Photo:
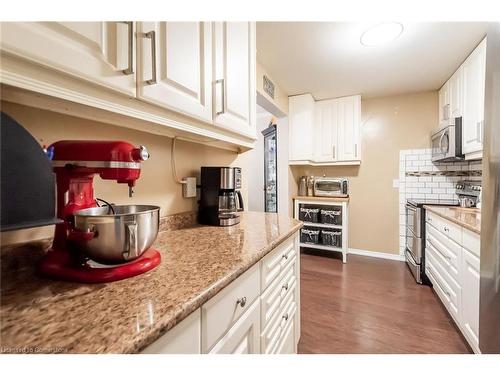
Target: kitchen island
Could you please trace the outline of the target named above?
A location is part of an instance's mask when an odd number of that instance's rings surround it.
[[[154,246],[161,254],[163,260],[157,268],[143,275],[107,284],[80,284],[38,278],[34,273],[35,261],[51,243],[44,242],[45,249],[32,245],[18,251],[22,254],[22,263],[31,257],[33,261],[16,269],[2,267],[0,320],[1,324],[1,348],[3,353],[33,352],[94,353],[136,353],[141,351],[205,304],[225,288],[235,283],[246,271],[262,265],[262,284],[259,277],[258,289],[272,288],[266,281],[275,283],[288,268],[271,277],[263,272],[273,262],[263,263],[275,249],[284,243],[291,243],[295,251],[296,235],[302,224],[294,219],[270,213],[244,212],[240,224],[230,227],[212,227],[195,225],[182,229],[160,232]],[[260,304],[260,289],[254,302]],[[200,350],[207,353],[216,344]],[[290,258],[297,259],[295,266],[298,270],[298,255]],[[299,284],[298,279],[295,284],[298,297]],[[282,257],[288,261],[288,255],[284,253]]]

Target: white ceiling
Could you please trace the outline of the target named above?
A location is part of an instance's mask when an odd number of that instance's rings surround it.
[[[357,94],[361,94],[365,97],[383,96],[439,89],[486,34],[487,24],[466,22],[418,23],[404,24],[404,30],[399,38],[385,45],[376,47],[366,47],[360,44],[361,33],[374,24],[337,22],[257,22],[257,58],[277,83],[287,93],[291,95],[309,92],[317,99],[323,99]]]

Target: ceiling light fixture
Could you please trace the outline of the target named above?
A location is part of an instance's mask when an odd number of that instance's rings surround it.
[[[362,45],[370,47],[373,46],[378,46],[392,41],[398,38],[402,33],[404,28],[402,24],[397,22],[391,22],[387,23],[383,23],[373,26],[368,29],[361,35],[360,42]]]

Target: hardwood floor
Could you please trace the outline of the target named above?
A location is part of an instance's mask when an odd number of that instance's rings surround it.
[[[470,353],[470,350],[436,296],[429,287],[416,284],[404,262],[349,255],[347,264],[343,264],[339,259],[302,253],[301,258],[301,336],[298,349],[300,353]]]

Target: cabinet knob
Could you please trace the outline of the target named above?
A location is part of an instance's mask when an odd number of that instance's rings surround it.
[[[444,231],[449,232],[449,228],[445,226],[444,229]]]
[[[245,298],[247,297],[241,297],[243,298],[239,298],[237,301],[237,305],[239,305],[243,308],[246,304],[247,299]]]
[[[285,313],[282,318],[286,321],[288,320],[289,316],[289,314],[287,313]]]
[[[286,260],[288,259],[288,253],[287,255],[286,253],[282,255],[282,258]]]
[[[282,289],[288,290],[289,286],[287,282],[286,285],[285,283],[282,287]]]

